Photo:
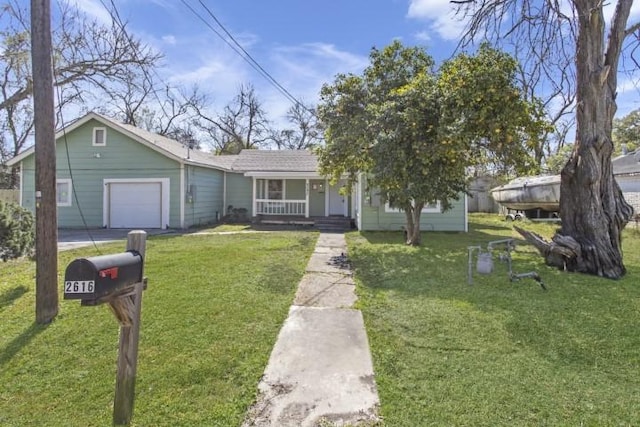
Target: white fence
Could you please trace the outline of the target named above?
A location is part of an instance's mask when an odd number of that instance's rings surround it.
[[[257,198],[256,203],[257,214],[270,215],[299,215],[306,216],[306,200],[280,200],[258,199]]]

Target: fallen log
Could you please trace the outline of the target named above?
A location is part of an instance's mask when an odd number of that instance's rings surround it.
[[[528,231],[514,225],[514,229],[536,248],[545,259],[547,265],[558,267],[563,270],[567,270],[567,263],[574,263],[581,255],[581,248],[578,242],[571,237],[557,234],[553,237],[551,242],[546,241],[543,237],[534,232]]]

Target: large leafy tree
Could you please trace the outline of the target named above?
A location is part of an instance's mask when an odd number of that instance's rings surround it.
[[[613,128],[612,133],[614,145],[615,146],[614,151],[615,154],[620,154],[625,151],[632,151],[640,147],[640,109],[636,109],[625,116],[624,117],[613,120]]]
[[[506,37],[519,38],[538,51],[553,52],[557,56],[567,56],[575,60],[576,126],[576,140],[572,154],[561,173],[560,216],[563,224],[549,244],[530,234],[526,235],[540,250],[548,263],[565,269],[612,278],[621,278],[626,272],[622,259],[621,232],[632,216],[633,209],[625,200],[614,178],[610,160],[614,149],[612,139],[612,122],[617,108],[616,101],[619,64],[625,42],[631,54],[636,52],[640,22],[628,23],[633,0],[618,0],[612,4],[599,0],[572,0],[568,2],[553,0],[455,0],[457,11],[470,20],[466,39],[487,36],[495,40]],[[604,6],[612,7],[613,14],[609,24],[605,21]],[[548,74],[551,81],[555,75]]]
[[[444,63],[440,70],[438,83],[440,88],[442,109],[442,135],[446,136],[446,140],[455,140],[466,156],[464,165],[497,175],[512,175],[520,173],[537,173],[539,169],[538,149],[540,136],[551,131],[552,127],[543,118],[545,114],[540,100],[531,97],[522,87],[518,72],[518,62],[508,54],[492,48],[487,44],[482,44],[474,55],[463,53]]]
[[[445,65],[441,73],[435,73],[433,59],[420,47],[404,47],[398,40],[382,50],[373,49],[370,56],[371,63],[361,75],[338,75],[333,84],[323,86],[319,114],[325,129],[326,146],[319,150],[320,171],[335,181],[347,175],[349,189],[359,176],[365,176],[370,190],[379,192],[383,200],[405,212],[407,224],[407,244],[416,245],[420,243],[420,218],[423,207],[429,202],[440,201],[443,210],[449,209],[453,201],[459,198],[466,188],[466,167],[477,166],[493,156],[518,169],[528,166],[527,145],[522,143],[522,136],[531,132],[539,122],[532,120],[532,106],[524,101],[515,83],[515,61],[485,46],[477,56],[462,55]]]

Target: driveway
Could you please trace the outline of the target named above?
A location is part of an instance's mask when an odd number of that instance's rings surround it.
[[[81,247],[92,246],[94,243],[99,244],[126,240],[130,229],[115,229],[94,228],[90,229],[58,229],[58,250],[60,251],[78,248]],[[145,230],[148,236],[164,234],[178,234],[176,230],[149,229]]]

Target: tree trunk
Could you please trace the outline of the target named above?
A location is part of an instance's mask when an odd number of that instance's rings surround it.
[[[412,246],[419,246],[421,243],[420,218],[422,209],[424,207],[424,203],[423,203],[405,210],[407,220],[406,235],[406,244]]]
[[[572,155],[561,174],[560,216],[562,220],[562,227],[554,238],[555,244],[569,248],[572,254],[562,256],[562,264],[567,270],[580,272],[617,279],[623,276],[626,271],[622,260],[621,231],[632,217],[633,209],[626,202],[614,178],[611,163],[613,148],[611,137],[612,122],[616,109],[617,66],[625,28],[632,0],[620,0],[617,6],[606,50],[604,39],[605,24],[600,0],[574,0],[579,26],[577,45],[577,83],[576,142]],[[547,255],[547,262],[556,265],[560,263],[556,254],[551,258]]]

